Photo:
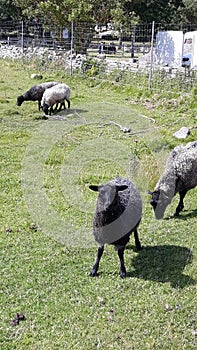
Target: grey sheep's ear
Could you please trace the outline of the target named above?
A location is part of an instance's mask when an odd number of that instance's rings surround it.
[[[116,185],[116,192],[120,191],[124,191],[125,190],[128,188],[128,185]]]
[[[99,190],[99,186],[95,185],[90,185],[89,188],[90,190],[98,192]]]
[[[149,190],[147,190],[147,194],[152,195],[153,195],[153,192]]]

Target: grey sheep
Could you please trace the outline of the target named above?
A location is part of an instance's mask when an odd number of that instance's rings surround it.
[[[97,203],[93,221],[93,233],[98,246],[98,250],[96,260],[90,274],[92,276],[96,276],[99,267],[99,263],[104,250],[105,243],[114,245],[115,249],[118,253],[120,264],[120,275],[122,278],[126,277],[126,270],[124,262],[124,254],[125,246],[129,241],[131,233],[134,232],[135,243],[137,251],[141,249],[141,245],[138,236],[137,228],[141,220],[142,210],[142,202],[140,192],[132,182],[128,179],[117,177],[104,185],[92,185],[88,187],[94,191],[98,191]]]
[[[38,101],[38,110],[40,110],[41,106],[41,102],[44,91],[49,88],[53,86],[58,84],[58,82],[46,82],[44,83],[40,83],[42,84],[32,86],[30,89],[21,95],[17,97],[17,105],[20,106],[21,106],[24,101]]]
[[[53,106],[58,103],[60,103],[60,107],[59,109],[60,111],[63,106],[65,110],[65,100],[66,100],[68,104],[68,108],[70,108],[70,87],[63,83],[60,83],[46,90],[45,91],[42,97],[41,104],[41,106],[45,114],[48,115],[48,110],[49,108],[49,113],[50,115],[52,111],[53,113]]]
[[[174,148],[170,154],[166,162],[164,173],[157,183],[155,187],[153,192],[149,191],[148,192],[152,197],[150,203],[154,209],[156,219],[160,219],[163,218],[166,208],[171,202],[176,193],[179,193],[180,199],[177,207],[175,211],[174,216],[178,216],[181,211],[183,210],[184,206],[183,200],[187,192],[197,186],[197,141],[193,141],[195,142],[190,142],[184,146],[180,145]]]

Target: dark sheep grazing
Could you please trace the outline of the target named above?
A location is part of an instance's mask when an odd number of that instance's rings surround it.
[[[149,191],[148,192],[152,197],[150,203],[153,207],[155,214],[156,219],[162,219],[164,215],[166,208],[171,202],[176,193],[179,193],[180,199],[177,207],[175,211],[174,216],[178,216],[181,211],[183,210],[184,206],[183,200],[187,192],[197,186],[197,141],[192,142],[184,146],[180,145],[174,148],[174,150],[170,154],[166,162],[164,173],[156,185],[153,192]]]
[[[92,276],[96,276],[99,267],[99,263],[104,250],[105,243],[114,245],[115,249],[118,253],[120,264],[120,275],[122,278],[126,277],[126,270],[124,262],[124,254],[125,246],[129,241],[131,233],[134,232],[135,243],[137,251],[141,249],[141,245],[138,236],[137,228],[141,220],[142,210],[142,202],[140,192],[130,180],[118,177],[105,184],[97,186],[92,185],[88,187],[94,191],[98,191],[98,195],[96,209],[93,222],[93,233],[98,246],[98,250],[96,260],[90,274]]]
[[[112,41],[110,44],[107,44],[103,43],[99,44],[99,54],[105,53],[106,54],[116,54],[116,47],[114,43]]]
[[[20,106],[21,106],[24,101],[38,101],[38,109],[40,112],[41,106],[41,102],[44,91],[49,88],[59,83],[57,82],[46,82],[44,83],[40,83],[42,84],[32,86],[30,89],[23,94],[17,97],[17,105]]]

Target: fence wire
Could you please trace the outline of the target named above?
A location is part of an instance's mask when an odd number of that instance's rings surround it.
[[[21,48],[24,62],[35,61],[37,51],[41,52],[39,57],[42,62],[38,67],[40,70],[45,68],[45,63],[48,68],[50,64],[51,69],[57,69],[59,64],[65,71],[69,71],[71,75],[78,73],[101,80],[111,80],[116,83],[132,85],[133,80],[135,85],[150,88],[148,89],[155,90],[171,91],[175,89],[185,92],[189,92],[197,83],[197,74],[195,69],[191,70],[186,67],[176,67],[165,65],[157,65],[155,60],[156,52],[156,37],[158,32],[163,31],[180,31],[185,32],[197,29],[189,24],[182,24],[178,27],[154,23],[139,25],[118,29],[114,27],[111,23],[101,26],[97,26],[87,23],[76,23],[68,24],[66,28],[58,28],[52,25],[40,23],[36,18],[32,21],[26,22],[8,22],[5,24],[0,24],[0,52],[11,46]],[[52,62],[55,56],[55,63]]]

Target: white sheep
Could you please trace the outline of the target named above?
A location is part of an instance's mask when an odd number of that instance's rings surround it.
[[[189,142],[186,146],[181,145],[177,146],[170,154],[166,162],[164,173],[157,183],[155,187],[153,192],[149,191],[148,192],[152,197],[149,203],[153,206],[156,218],[159,219],[163,218],[166,208],[171,202],[176,193],[179,193],[180,198],[179,203],[175,211],[174,216],[178,216],[184,207],[183,200],[187,192],[197,186],[197,141]]]
[[[141,245],[138,236],[137,228],[141,220],[142,210],[142,202],[140,192],[130,180],[123,178],[117,177],[106,184],[98,186],[91,185],[89,188],[94,191],[98,191],[97,204],[93,222],[93,233],[98,246],[98,250],[96,260],[90,274],[92,276],[96,276],[99,267],[99,263],[104,250],[105,243],[114,245],[115,249],[118,253],[120,264],[120,275],[123,279],[126,275],[126,269],[124,263],[124,254],[125,246],[129,241],[131,233],[134,232],[135,243],[137,251],[141,249]]]
[[[66,100],[68,104],[68,108],[70,108],[70,88],[64,83],[60,83],[46,90],[45,91],[42,98],[41,102],[41,106],[45,114],[48,115],[48,108],[50,116],[52,111],[53,113],[53,106],[56,104],[60,103],[60,107],[59,109],[60,111],[62,107],[66,108],[65,105],[65,100]]]

